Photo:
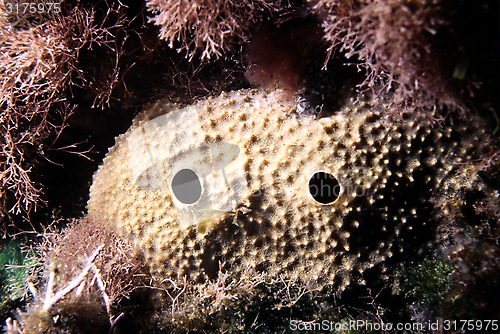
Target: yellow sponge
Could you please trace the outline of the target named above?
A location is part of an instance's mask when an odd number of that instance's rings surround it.
[[[450,128],[433,127],[430,120],[422,118],[390,122],[384,116],[388,112],[381,102],[351,102],[332,116],[318,119],[298,114],[294,107],[281,102],[279,91],[243,90],[212,97],[184,108],[159,102],[139,117],[125,134],[120,136],[95,175],[88,205],[89,214],[107,221],[142,252],[154,275],[161,279],[185,276],[198,283],[216,276],[221,266],[235,273],[252,268],[257,271],[325,284],[333,284],[341,291],[354,280],[363,284],[365,272],[375,267],[382,274],[394,255],[400,255],[423,242],[437,216],[439,186],[445,181],[449,183],[458,172],[456,162],[469,159],[473,151],[482,152],[487,144],[483,130],[461,126]]]

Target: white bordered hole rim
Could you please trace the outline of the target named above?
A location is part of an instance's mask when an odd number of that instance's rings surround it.
[[[326,205],[334,203],[340,197],[343,190],[337,178],[332,174],[328,172],[324,171],[315,171],[309,179],[308,184],[308,191],[313,200],[321,204]]]
[[[202,188],[201,181],[198,175],[194,170],[187,168],[183,168],[176,172],[172,179],[171,184],[171,188],[173,193],[177,200],[183,204],[188,205],[194,204],[200,200],[202,193]]]

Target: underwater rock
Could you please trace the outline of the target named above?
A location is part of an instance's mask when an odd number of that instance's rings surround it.
[[[448,195],[447,188],[484,187],[470,164],[459,163],[475,160],[487,150],[489,143],[484,128],[472,122],[440,127],[423,117],[391,122],[386,118],[387,108],[380,100],[352,101],[331,116],[318,119],[298,114],[293,106],[283,103],[279,91],[241,90],[206,99],[185,108],[160,101],[139,116],[129,130],[118,138],[94,176],[88,204],[89,215],[108,222],[127,239],[132,241],[143,255],[154,276],[161,279],[187,277],[197,283],[216,277],[221,268],[236,275],[250,268],[258,272],[314,282],[319,286],[327,284],[342,292],[350,284],[363,284],[372,279],[386,278],[386,269],[394,263],[412,255],[430,240],[433,232],[443,215],[440,208]]]

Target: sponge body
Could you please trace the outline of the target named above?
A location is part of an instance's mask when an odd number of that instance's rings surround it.
[[[332,116],[318,119],[297,114],[294,107],[282,102],[280,91],[241,90],[206,99],[185,108],[160,102],[140,115],[129,130],[118,138],[95,175],[88,204],[89,214],[106,220],[126,238],[133,241],[156,277],[162,279],[184,277],[200,282],[216,277],[221,268],[237,274],[250,270],[324,284],[333,284],[340,292],[353,282],[365,283],[365,273],[372,272],[384,276],[385,268],[425,243],[439,218],[439,206],[445,197],[439,189],[444,184],[452,184],[456,174],[462,175],[457,188],[472,185],[473,169],[461,167],[456,162],[472,159],[485,150],[484,131],[479,128],[456,125],[452,128],[433,127],[430,120],[422,118],[392,123],[385,118],[387,111],[381,102],[351,102]],[[333,184],[323,181],[311,187],[311,177],[320,171],[338,182]],[[173,179],[181,173],[191,174],[189,180],[175,185]],[[189,191],[194,201],[182,201],[184,191]],[[317,201],[318,191],[332,202]]]

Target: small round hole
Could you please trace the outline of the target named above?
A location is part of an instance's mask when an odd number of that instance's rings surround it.
[[[200,198],[202,193],[202,189],[200,180],[197,174],[193,170],[189,169],[180,169],[175,175],[172,180],[172,190],[174,194],[179,201],[184,204],[193,204],[197,202]]]
[[[318,202],[322,204],[328,204],[333,202],[339,198],[341,190],[341,187],[337,179],[331,174],[324,172],[320,171],[313,174],[309,181],[308,186],[309,191],[313,199]]]

